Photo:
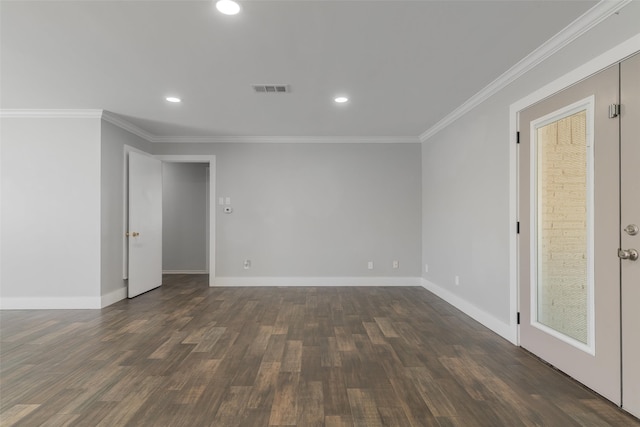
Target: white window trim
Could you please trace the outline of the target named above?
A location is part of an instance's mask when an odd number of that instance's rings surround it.
[[[530,216],[533,226],[530,231],[530,269],[531,275],[530,279],[531,325],[536,328],[588,354],[595,355],[595,325],[594,266],[594,122],[595,96],[592,95],[532,121],[530,125],[530,168],[531,172],[530,187]],[[540,266],[538,262],[540,250],[538,243],[538,234],[541,219],[538,192],[538,145],[537,130],[542,127],[573,115],[582,111],[586,111],[586,145],[587,155],[586,176],[587,242],[587,340],[586,344],[546,325],[538,321],[538,279]]]

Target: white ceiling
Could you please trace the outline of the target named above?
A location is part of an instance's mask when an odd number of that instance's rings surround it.
[[[401,1],[280,1],[258,0],[241,2],[243,12],[232,17],[219,14],[211,1],[22,1],[1,1],[0,6],[1,66],[0,109],[103,109],[114,113],[155,136],[204,137],[237,136],[395,137],[416,138],[594,5],[596,1]],[[292,93],[268,95],[253,93],[251,84],[290,84]],[[350,102],[339,106],[332,101],[337,94],[349,94]],[[182,104],[168,104],[163,98],[171,94],[183,98]]]

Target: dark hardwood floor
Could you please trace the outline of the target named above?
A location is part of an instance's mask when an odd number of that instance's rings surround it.
[[[165,286],[131,300],[124,300],[102,310],[4,311],[0,313],[1,362],[0,391],[0,426],[59,426],[339,426],[640,426],[640,422],[584,387],[507,342],[425,290],[417,287],[297,288],[208,288],[206,276],[165,276]]]

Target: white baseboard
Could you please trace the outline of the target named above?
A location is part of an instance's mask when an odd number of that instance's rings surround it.
[[[52,297],[48,298],[38,297],[32,298],[4,298],[0,299],[0,309],[5,310],[24,310],[47,309],[101,309],[101,298],[97,297]]]
[[[423,287],[433,293],[475,320],[517,346],[517,325],[511,325],[500,320],[469,302],[447,290],[423,278],[421,280]]]
[[[219,286],[240,287],[247,286],[266,287],[303,286],[421,286],[421,277],[216,277],[214,280],[214,286]]]
[[[210,273],[206,270],[163,270],[162,274],[169,274],[167,275],[176,274],[206,274]]]
[[[0,309],[5,310],[29,310],[52,309],[100,309],[119,301],[127,297],[127,289],[124,287],[105,294],[100,297],[56,297],[44,298],[40,297],[30,298],[4,298],[0,299]]]
[[[108,293],[101,296],[101,309],[115,303],[127,297],[127,290],[126,286]]]

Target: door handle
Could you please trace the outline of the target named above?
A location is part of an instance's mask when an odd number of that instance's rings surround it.
[[[638,250],[634,249],[629,249],[627,250],[619,249],[618,254],[619,258],[622,259],[628,259],[632,261],[634,261],[638,260],[639,256]]]
[[[128,237],[132,236],[130,237],[137,237],[141,234],[139,232],[135,232],[129,233],[131,232],[126,232],[126,236]]]

